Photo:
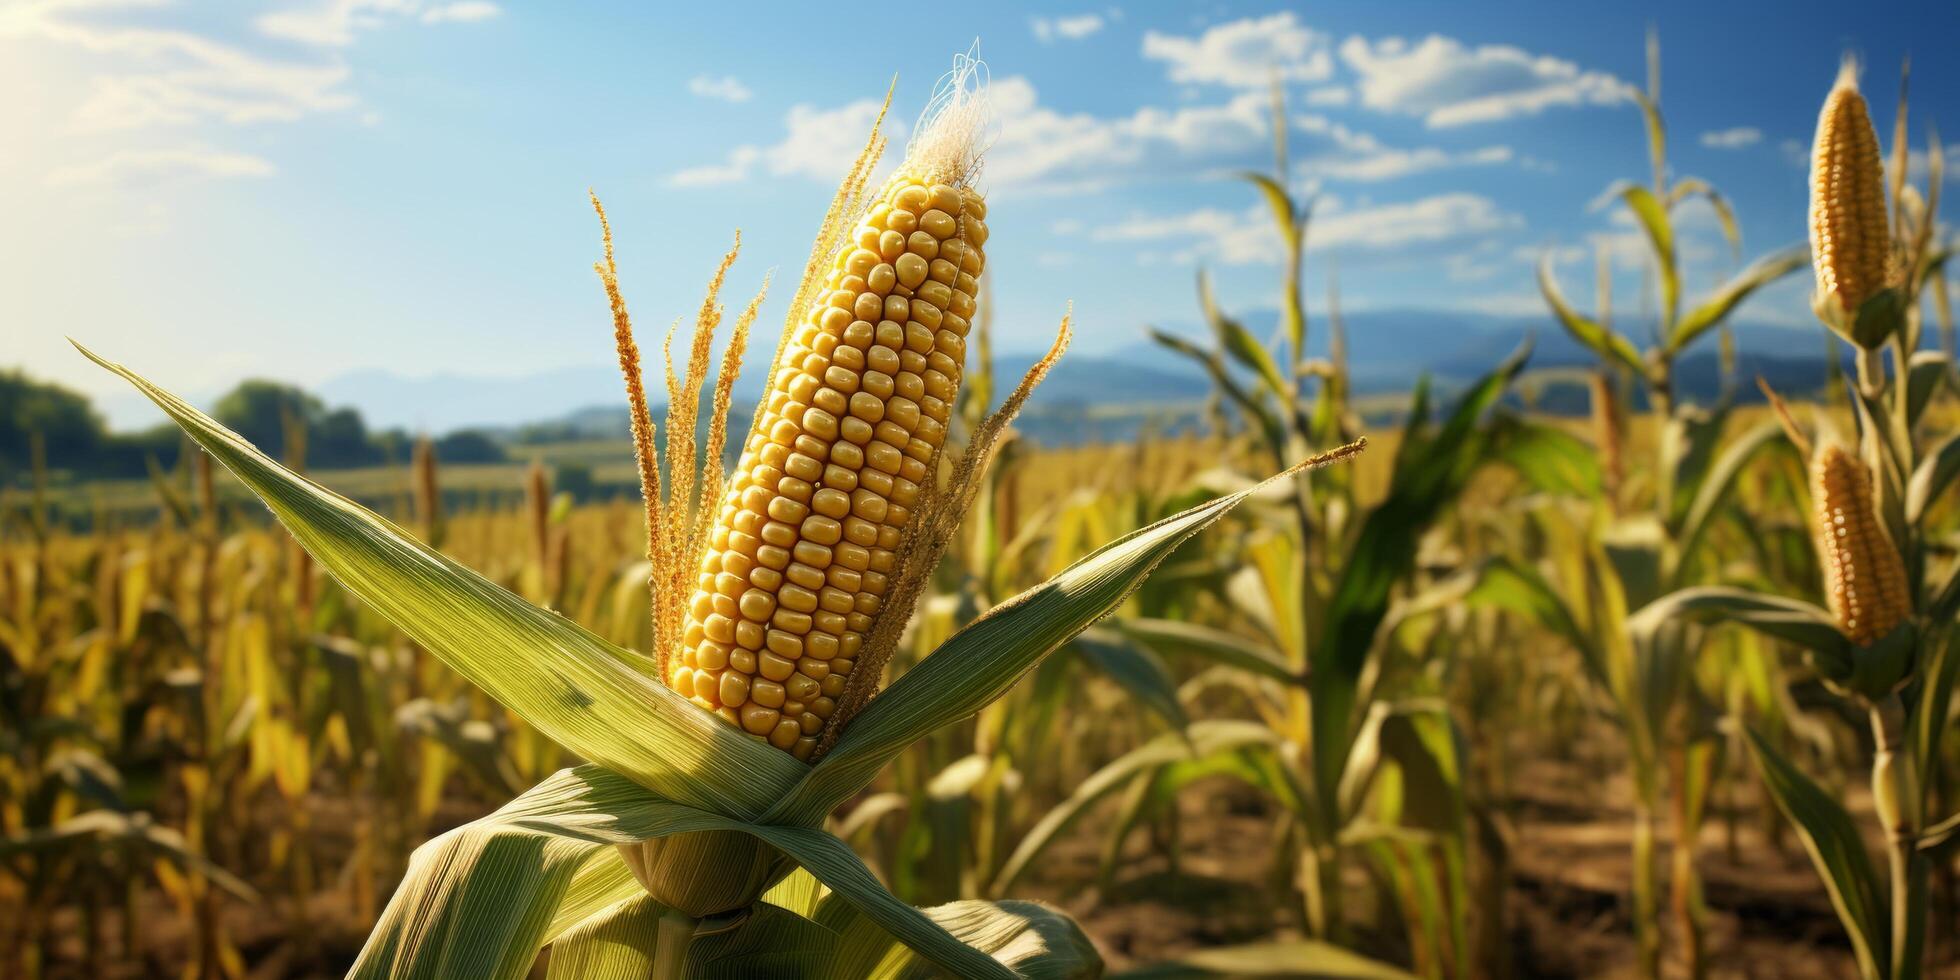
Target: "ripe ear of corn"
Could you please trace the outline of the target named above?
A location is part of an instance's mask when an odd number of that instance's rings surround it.
[[[1892,273],[1890,238],[1883,185],[1884,171],[1878,142],[1864,99],[1856,86],[1855,65],[1847,61],[1820,114],[1811,159],[1809,224],[1819,317],[1844,333],[1850,329],[1864,303],[1889,286]]]
[[[719,509],[690,603],[680,649],[670,660],[668,682],[677,692],[773,745],[808,760],[829,724],[890,587],[897,555],[943,446],[963,371],[968,331],[975,315],[987,233],[984,199],[974,190],[903,170],[881,189],[776,359],[768,392]]]
[[[1835,443],[1820,448],[1812,465],[1812,493],[1818,521],[1818,551],[1825,568],[1827,601],[1843,632],[1862,647],[1886,636],[1911,614],[1903,563],[1897,548],[1883,530],[1875,509],[1871,472],[1865,463]]]

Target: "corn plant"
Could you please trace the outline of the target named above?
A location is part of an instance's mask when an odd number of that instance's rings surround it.
[[[1741,624],[1798,646],[1821,681],[1871,721],[1872,795],[1888,871],[1880,877],[1847,810],[1757,732],[1748,743],[1770,794],[1799,831],[1849,936],[1862,976],[1916,979],[1923,968],[1929,864],[1954,844],[1960,815],[1934,826],[1924,788],[1937,780],[1939,751],[1960,666],[1951,650],[1951,626],[1960,609],[1960,578],[1937,567],[1928,515],[1960,470],[1960,439],[1928,446],[1924,412],[1951,372],[1946,354],[1920,352],[1919,302],[1929,273],[1943,258],[1931,230],[1940,172],[1936,154],[1928,193],[1916,207],[1904,193],[1904,106],[1895,143],[1891,198],[1897,211],[1888,219],[1879,143],[1848,61],[1821,113],[1812,158],[1810,215],[1817,315],[1832,333],[1855,349],[1856,372],[1851,391],[1856,443],[1846,444],[1825,425],[1807,435],[1778,401],[1790,437],[1808,459],[1812,522],[1827,608],[1793,598],[1736,588],[1685,589],[1664,599],[1667,616]]]
[[[1694,686],[1694,664],[1706,638],[1689,625],[1641,614],[1659,597],[1708,573],[1709,530],[1722,522],[1738,479],[1757,459],[1789,449],[1771,421],[1722,446],[1722,436],[1732,409],[1731,388],[1713,408],[1698,408],[1677,398],[1674,363],[1698,340],[1719,328],[1748,295],[1802,266],[1803,252],[1794,246],[1760,259],[1685,313],[1681,310],[1682,272],[1675,231],[1677,209],[1695,199],[1715,209],[1731,248],[1739,248],[1739,230],[1725,200],[1706,180],[1670,177],[1660,102],[1657,42],[1649,36],[1649,87],[1634,94],[1644,120],[1652,171],[1652,184],[1621,183],[1610,190],[1643,229],[1659,298],[1652,344],[1643,350],[1611,324],[1602,287],[1601,315],[1589,318],[1572,307],[1558,287],[1549,255],[1538,268],[1540,290],[1560,325],[1600,358],[1602,375],[1594,389],[1602,452],[1612,461],[1620,457],[1619,379],[1630,378],[1642,390],[1659,437],[1647,506],[1626,510],[1617,499],[1604,502],[1603,515],[1577,518],[1588,531],[1577,538],[1563,532],[1562,597],[1552,596],[1542,605],[1553,626],[1569,638],[1585,660],[1585,674],[1605,696],[1628,739],[1636,794],[1632,893],[1642,972],[1657,977],[1662,956],[1659,873],[1654,842],[1664,783],[1672,785],[1673,912],[1684,960],[1693,976],[1704,971],[1701,899],[1692,858],[1719,746],[1709,706]],[[1725,333],[1725,365],[1733,362]]]
[[[1214,666],[1191,679],[1162,713],[1172,729],[1118,758],[1087,779],[1028,832],[994,878],[991,894],[1005,894],[1037,863],[1044,849],[1095,804],[1114,794],[1123,800],[1104,852],[1105,878],[1128,833],[1146,821],[1173,817],[1178,793],[1198,779],[1222,774],[1245,781],[1281,804],[1279,888],[1299,896],[1298,919],[1320,945],[1303,947],[1345,963],[1350,955],[1335,947],[1350,935],[1343,908],[1343,872],[1354,855],[1367,855],[1383,883],[1400,898],[1422,973],[1461,976],[1471,973],[1468,878],[1470,813],[1460,780],[1467,766],[1450,712],[1413,674],[1385,667],[1396,636],[1436,607],[1410,594],[1433,584],[1414,575],[1419,545],[1485,462],[1506,459],[1505,440],[1530,441],[1536,428],[1513,418],[1511,428],[1484,422],[1527,360],[1524,350],[1469,388],[1439,424],[1433,420],[1429,385],[1419,386],[1390,469],[1386,498],[1367,507],[1349,480],[1323,473],[1299,480],[1287,493],[1264,497],[1239,549],[1218,545],[1217,572],[1188,577],[1184,590],[1215,591],[1228,615],[1253,625],[1250,635],[1172,618],[1163,604],[1125,616],[1084,644],[1106,659],[1124,656],[1147,678],[1152,654],[1195,657]],[[1242,418],[1258,459],[1283,460],[1303,447],[1344,439],[1352,432],[1337,325],[1331,360],[1308,358],[1306,310],[1298,278],[1311,208],[1287,191],[1284,111],[1275,95],[1276,175],[1247,174],[1271,207],[1287,250],[1280,340],[1270,349],[1221,309],[1202,275],[1199,300],[1217,341],[1212,350],[1159,330],[1153,337],[1198,364]],[[1186,707],[1214,689],[1231,689],[1258,713],[1259,722],[1217,717],[1185,722]]]
[[[996,438],[1068,340],[1066,319],[1054,349],[973,436],[947,481],[924,480],[910,531],[901,531],[877,620],[829,655],[832,675],[849,679],[825,728],[809,733],[767,687],[760,657],[745,698],[736,696],[738,637],[716,602],[733,552],[766,566],[762,545],[805,553],[764,524],[751,536],[740,515],[770,467],[780,492],[803,464],[783,450],[821,449],[837,465],[860,444],[865,474],[907,472],[895,446],[857,437],[834,411],[837,441],[822,437],[821,394],[802,379],[832,380],[854,321],[834,323],[830,311],[855,311],[878,287],[912,291],[904,342],[932,299],[925,286],[934,269],[897,228],[901,210],[940,246],[959,239],[976,253],[986,238],[976,205],[946,229],[941,190],[974,202],[976,104],[960,70],[918,134],[887,195],[870,201],[864,187],[883,140],[875,132],[835,198],[804,279],[747,455],[725,486],[712,470],[700,481],[701,501],[726,500],[720,511],[696,503],[692,424],[720,311],[715,296],[731,252],[698,317],[685,376],[670,376],[668,492],[663,496],[628,320],[610,253],[601,265],[627,381],[646,496],[655,654],[629,652],[493,584],[384,519],[280,466],[194,408],[122,366],[88,355],[136,386],[264,502],[320,565],[425,649],[585,764],[558,772],[491,815],[424,844],[371,935],[351,975],[523,977],[548,943],[553,976],[911,975],[937,969],[965,976],[1091,976],[1101,967],[1092,947],[1065,915],[1028,902],[955,903],[921,911],[898,901],[822,822],[910,744],[985,707],[1052,650],[1112,610],[1179,544],[1221,518],[1259,488],[1224,496],[1119,539],[956,633],[873,700],[880,663],[909,617],[910,606],[977,489]],[[904,371],[879,390],[877,332],[859,370],[844,370],[876,406],[852,395],[846,410],[878,436],[863,412],[925,424],[902,405]],[[814,485],[800,528],[807,541],[843,540],[842,521],[817,510]],[[768,623],[789,632],[814,618],[783,588]],[[712,413],[725,418],[733,358],[725,358]],[[862,213],[855,250],[838,247],[847,216]],[[856,271],[856,255],[874,245],[893,260]],[[941,328],[930,349],[946,356],[957,335]]]

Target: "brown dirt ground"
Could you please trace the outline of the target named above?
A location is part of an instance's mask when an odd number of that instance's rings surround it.
[[[1266,804],[1238,785],[1222,781],[1192,788],[1180,802],[1183,843],[1179,875],[1139,832],[1128,844],[1123,871],[1108,892],[1065,885],[1095,879],[1103,844],[1093,829],[1084,827],[1053,849],[1053,870],[1024,891],[1059,905],[1077,917],[1102,952],[1112,971],[1167,959],[1207,946],[1299,936],[1292,914],[1272,907],[1259,884],[1272,874],[1271,821]],[[1509,821],[1511,869],[1503,913],[1511,975],[1522,977],[1633,977],[1636,951],[1630,914],[1630,793],[1622,777],[1597,778],[1576,763],[1542,760],[1522,766],[1513,789],[1499,802]],[[1856,979],[1853,955],[1807,857],[1793,833],[1772,841],[1758,799],[1717,800],[1697,842],[1706,908],[1707,973],[1714,978]],[[1960,926],[1932,925],[1928,977],[1960,978]],[[1858,786],[1844,794],[1854,816],[1869,827],[1869,796]],[[1398,943],[1391,937],[1361,936],[1360,943],[1393,960]],[[1360,908],[1354,893],[1370,889],[1365,873],[1350,876],[1350,909]],[[1684,964],[1670,959],[1663,967],[1669,976],[1687,976]],[[1669,855],[1663,826],[1659,854],[1664,882]]]

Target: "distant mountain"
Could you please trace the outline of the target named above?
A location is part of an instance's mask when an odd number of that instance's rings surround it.
[[[602,360],[591,365],[554,369],[526,375],[476,375],[448,372],[413,377],[384,369],[368,369],[341,375],[318,386],[317,393],[329,403],[356,405],[374,428],[402,428],[418,432],[442,432],[465,427],[502,427],[565,416],[581,408],[624,399],[618,369]]]
[[[625,396],[616,366],[594,365],[519,376],[485,376],[450,373],[411,377],[380,369],[345,374],[322,385],[317,391],[328,403],[357,405],[373,427],[439,432],[469,427],[512,429],[545,420],[603,429],[609,406],[623,406]],[[1135,405],[1204,398],[1209,388],[1201,374],[1172,363],[1168,369],[1073,354],[1064,357],[1037,394],[1033,407]],[[1036,361],[1037,355],[1007,354],[996,358],[997,385],[1008,391]],[[751,406],[760,396],[764,375],[759,363],[751,363],[738,380],[734,399],[738,406]],[[649,377],[649,398],[663,403],[664,387]]]
[[[479,426],[514,435],[524,426],[541,422],[587,438],[623,431],[623,396],[616,368],[603,362],[524,375],[498,376],[445,373],[414,378],[381,369],[342,374],[317,390],[328,403],[358,406],[375,429],[397,427],[436,433]],[[1343,317],[1350,369],[1358,394],[1387,394],[1406,390],[1424,373],[1446,389],[1483,374],[1530,337],[1534,342],[1533,370],[1590,365],[1595,358],[1546,316],[1504,316],[1450,310],[1367,310]],[[1024,430],[1065,440],[1119,435],[1104,423],[1114,417],[1175,416],[1190,415],[1210,393],[1209,379],[1186,359],[1150,341],[1139,326],[1135,341],[1093,354],[1077,352],[1065,356],[1027,408]],[[1816,389],[1823,382],[1823,342],[1818,331],[1739,321],[1734,327],[1744,381],[1758,373],[1794,394]],[[1710,336],[1678,365],[1684,393],[1711,399],[1719,389],[1717,346]],[[1003,395],[1037,358],[1033,353],[1011,352],[996,357],[996,383]],[[736,404],[742,409],[754,404],[766,375],[753,361],[737,383]],[[1310,353],[1327,356],[1328,319],[1310,311]],[[1245,325],[1262,339],[1274,336],[1278,315],[1267,312],[1245,316]],[[1208,330],[1194,322],[1167,322],[1164,328],[1209,344]],[[650,378],[649,391],[658,402],[665,387]]]

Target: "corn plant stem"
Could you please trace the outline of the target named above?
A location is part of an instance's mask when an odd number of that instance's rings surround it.
[[[697,926],[697,920],[681,911],[669,909],[662,914],[656,928],[656,946],[653,959],[651,980],[682,980],[686,975],[687,953]]]
[[[1636,805],[1633,832],[1633,893],[1635,926],[1640,976],[1657,979],[1660,974],[1660,943],[1657,891],[1657,865],[1655,853],[1655,821],[1651,805],[1644,799]]]
[[[1706,975],[1703,945],[1703,933],[1698,898],[1699,885],[1696,872],[1695,847],[1699,826],[1693,806],[1694,786],[1698,778],[1688,745],[1683,742],[1670,747],[1670,753],[1675,780],[1675,790],[1672,809],[1673,827],[1671,882],[1671,901],[1683,957],[1690,977],[1699,980]]]
[[[1921,975],[1927,869],[1926,860],[1917,852],[1918,822],[1917,794],[1913,785],[1913,761],[1906,756],[1904,707],[1896,692],[1873,705],[1870,714],[1876,748],[1873,764],[1874,807],[1884,834],[1890,881],[1891,948],[1890,980],[1916,980]]]

